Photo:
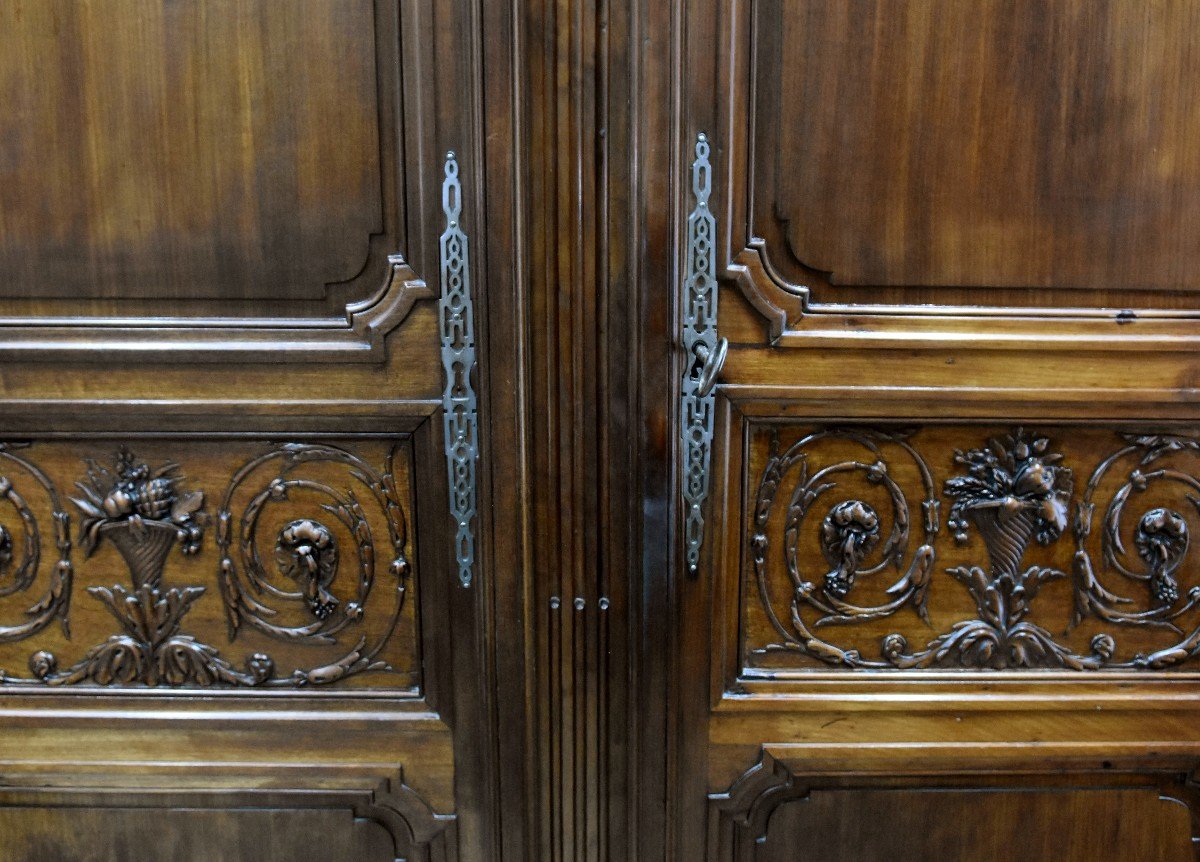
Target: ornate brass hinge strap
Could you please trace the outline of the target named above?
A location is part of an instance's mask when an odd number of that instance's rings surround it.
[[[461,227],[462,189],[456,155],[451,151],[446,158],[442,200],[448,226],[440,238],[441,298],[439,305],[441,346],[446,385],[443,397],[445,440],[451,513],[457,525],[455,548],[460,584],[469,587],[473,578],[475,555],[473,524],[477,508],[478,411],[476,393],[471,379],[476,365],[474,319],[470,287],[468,239]]]
[[[717,337],[716,220],[709,206],[712,185],[711,146],[702,132],[697,139],[692,167],[692,191],[697,203],[688,219],[687,259],[683,286],[681,340],[686,356],[681,392],[682,467],[682,493],[686,508],[685,521],[687,571],[694,575],[698,570],[705,526],[703,508],[709,494],[715,403],[713,388],[727,352],[727,341]]]

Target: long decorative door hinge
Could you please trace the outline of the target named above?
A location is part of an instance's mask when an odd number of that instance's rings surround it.
[[[450,151],[446,157],[442,199],[447,225],[440,239],[441,297],[439,304],[441,351],[445,375],[444,406],[444,430],[451,514],[456,523],[455,552],[460,584],[466,588],[472,584],[475,559],[475,538],[473,527],[477,506],[478,410],[472,377],[476,365],[474,319],[471,295],[468,239],[461,226],[462,192],[458,162],[454,153]]]
[[[712,185],[711,146],[702,132],[697,139],[692,167],[692,191],[697,203],[688,219],[687,257],[682,302],[681,343],[685,353],[685,367],[681,390],[682,476],[682,493],[685,505],[686,560],[689,573],[694,575],[698,572],[705,525],[703,508],[709,494],[715,405],[714,384],[727,355],[728,341],[717,337],[716,220],[709,206]]]

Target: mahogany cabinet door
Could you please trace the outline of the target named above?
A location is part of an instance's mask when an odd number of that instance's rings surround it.
[[[1193,142],[1200,123],[1200,56],[1192,48],[1199,9],[1187,0],[1030,0],[686,0],[677,20],[679,84],[673,213],[678,238],[676,312],[680,380],[675,463],[679,750],[668,818],[679,860],[1191,859],[1199,836],[1194,707],[1200,645],[1200,562],[1191,538],[1200,525],[1200,445],[1195,398],[1200,340],[1200,160]]]
[[[93,0],[0,0],[0,616],[0,859],[496,859],[488,627],[491,578],[483,495],[488,492],[485,294],[509,276],[484,253],[483,15],[454,0]]]

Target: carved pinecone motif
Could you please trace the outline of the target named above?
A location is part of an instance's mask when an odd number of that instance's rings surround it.
[[[136,510],[138,514],[147,519],[158,520],[166,519],[170,514],[175,495],[172,480],[167,478],[156,478],[144,484],[138,493],[136,504]]]

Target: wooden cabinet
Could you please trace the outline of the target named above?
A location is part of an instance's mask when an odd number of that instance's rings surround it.
[[[479,97],[480,21],[459,22],[456,3],[299,0],[176,3],[153,0],[6,0],[0,4],[0,92],[6,109],[0,146],[0,280],[3,286],[3,445],[0,449],[0,644],[5,835],[0,855],[10,859],[489,858],[487,806],[457,801],[494,776],[493,758],[473,741],[489,735],[483,595],[459,585],[445,440],[457,427],[443,418],[443,343],[466,337],[453,301],[470,265],[483,292],[488,266],[458,239],[483,224],[481,126],[471,107]]]
[[[1195,828],[1176,803],[1194,811],[1188,706],[1199,628],[1189,534],[1196,516],[1190,396],[1196,311],[1190,208],[1200,192],[1183,153],[1200,71],[1189,45],[1190,3],[776,1],[692,3],[681,21],[681,139],[706,132],[715,240],[684,247],[685,261],[702,259],[720,281],[719,332],[730,344],[713,400],[712,471],[700,575],[680,585],[680,813],[675,825],[681,859],[1188,858]],[[675,206],[697,218],[708,188],[680,186]]]
[[[1196,263],[1200,263],[1196,11],[1190,0],[588,0],[0,0],[0,541],[0,859],[836,860],[1196,858],[1200,571],[1190,539],[1200,525]]]

